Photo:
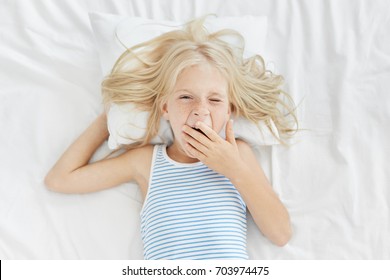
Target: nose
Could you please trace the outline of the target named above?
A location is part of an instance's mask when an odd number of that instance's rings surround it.
[[[207,109],[207,105],[202,102],[200,102],[194,106],[187,120],[187,124],[191,126],[194,126],[197,121],[200,121],[211,127],[212,127],[211,114],[208,108]]]
[[[203,100],[198,100],[194,105],[194,106],[192,109],[191,115],[200,121],[204,121],[210,114],[210,112],[208,106],[207,101]]]
[[[191,114],[192,114],[197,117],[200,118],[202,118],[208,116],[210,113],[208,109],[203,106],[198,106],[193,109]]]

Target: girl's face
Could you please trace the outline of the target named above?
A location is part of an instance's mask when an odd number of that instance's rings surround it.
[[[169,121],[173,131],[175,139],[173,144],[170,149],[174,156],[184,162],[194,162],[193,158],[186,152],[185,146],[186,142],[183,138],[183,134],[182,129],[185,124],[194,127],[197,121],[201,121],[218,133],[223,129],[230,116],[230,106],[228,98],[228,87],[226,79],[220,73],[216,68],[208,63],[187,67],[178,77],[175,87],[168,100],[163,106],[163,117]]]

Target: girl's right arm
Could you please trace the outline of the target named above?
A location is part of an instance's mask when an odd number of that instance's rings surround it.
[[[140,162],[145,161],[145,154],[142,153],[142,148],[138,149],[130,150],[115,158],[105,159],[89,164],[89,161],[96,150],[108,137],[106,114],[104,113],[98,117],[64,153],[46,176],[45,183],[48,188],[54,191],[65,193],[85,193],[97,191],[115,186],[128,181],[136,180],[140,173],[138,170],[140,166]]]

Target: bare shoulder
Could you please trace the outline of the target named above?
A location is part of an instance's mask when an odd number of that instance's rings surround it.
[[[129,162],[134,168],[138,173],[140,173],[144,174],[145,172],[149,174],[152,158],[154,146],[152,145],[148,145],[138,148],[131,149],[125,152],[125,156],[128,160]]]
[[[154,147],[153,145],[147,145],[142,147],[130,150],[126,152],[126,156],[128,159],[128,161],[134,171],[134,175],[133,178],[137,183],[141,189],[141,191],[145,197],[147,192],[148,184],[152,162],[152,159]]]
[[[129,150],[125,152],[126,155],[134,160],[135,159],[139,160],[146,159],[149,155],[152,156],[154,146],[149,144],[138,148],[129,149]]]
[[[241,158],[251,166],[255,168],[261,168],[259,163],[253,150],[251,146],[246,142],[242,140],[238,139],[236,141],[238,149],[240,153]]]
[[[239,150],[241,159],[247,164],[248,168],[250,168],[254,174],[262,175],[265,179],[267,183],[267,184],[264,185],[272,189],[271,185],[269,184],[262,167],[255,154],[252,148],[247,142],[240,140],[236,140],[237,146]]]
[[[240,139],[237,139],[236,141],[238,149],[239,149],[241,157],[242,156],[247,156],[254,155],[253,151],[250,145],[246,142]]]

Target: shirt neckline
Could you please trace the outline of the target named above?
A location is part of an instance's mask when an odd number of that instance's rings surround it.
[[[188,167],[194,167],[199,166],[204,164],[201,161],[193,163],[184,163],[178,162],[169,157],[169,155],[167,153],[167,145],[162,145],[162,152],[165,159],[171,163],[177,166]]]

